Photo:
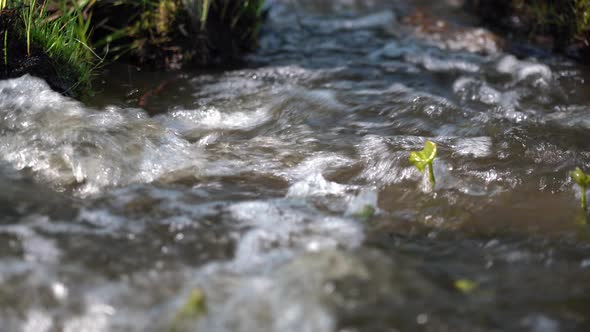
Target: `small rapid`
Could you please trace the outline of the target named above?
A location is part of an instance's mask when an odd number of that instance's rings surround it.
[[[590,114],[586,68],[559,57],[525,58],[506,53],[481,29],[460,28],[457,33],[431,32],[403,22],[410,9],[403,1],[282,1],[270,1],[258,51],[248,56],[244,68],[222,71],[182,72],[143,108],[136,108],[139,88],[153,85],[162,75],[112,67],[92,99],[80,103],[53,92],[43,80],[28,75],[0,83],[0,332],[95,332],[128,331],[278,332],[507,331],[548,332],[590,330],[590,229],[579,205],[579,191],[567,174],[577,166],[590,170]],[[438,180],[433,192],[426,177],[408,163],[409,151],[420,150],[426,140],[436,141],[440,152],[433,166]],[[206,310],[201,315],[181,316],[195,289],[203,293]]]

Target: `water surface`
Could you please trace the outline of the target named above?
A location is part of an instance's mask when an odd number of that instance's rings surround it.
[[[159,74],[112,67],[95,97],[83,104],[58,95],[39,79],[28,76],[0,83],[0,332],[50,332],[157,331],[260,332],[523,331],[527,332],[590,331],[590,229],[579,206],[579,192],[567,173],[577,166],[590,170],[590,104],[587,69],[557,56],[517,57],[486,41],[477,49],[440,35],[419,32],[401,23],[411,7],[389,1],[301,1],[272,1],[258,52],[248,56],[245,68],[220,71]],[[419,150],[427,139],[437,143],[440,153],[433,167],[438,180],[434,191],[407,159],[410,150]],[[194,288],[205,293],[207,313],[197,318],[176,319]],[[140,109],[137,105],[142,93],[167,81]],[[466,22],[452,7],[444,7],[443,16]],[[482,31],[464,30],[463,35],[481,36]],[[358,213],[373,206],[374,216]]]

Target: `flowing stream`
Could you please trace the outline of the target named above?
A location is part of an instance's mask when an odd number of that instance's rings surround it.
[[[579,205],[580,192],[568,175],[577,166],[590,171],[590,90],[588,69],[556,55],[515,56],[505,53],[478,30],[461,30],[457,39],[441,33],[420,33],[402,23],[408,6],[392,1],[282,1],[271,1],[259,48],[241,69],[175,74],[138,72],[130,68],[111,67],[96,95],[83,104],[54,93],[42,80],[28,76],[0,82],[0,332],[111,332],[129,331],[270,332],[529,332],[590,331],[590,227]],[[437,142],[439,153],[433,167],[438,181],[433,192],[426,177],[408,163],[408,152],[421,149],[427,139]],[[184,316],[179,314],[196,289],[204,293],[206,314]],[[168,81],[142,108],[135,106],[143,91]],[[452,7],[430,9],[463,22]]]

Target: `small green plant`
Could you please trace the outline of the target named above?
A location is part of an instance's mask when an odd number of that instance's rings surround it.
[[[433,168],[433,162],[436,156],[437,152],[437,147],[435,143],[429,140],[425,142],[424,150],[418,151],[413,151],[410,153],[409,160],[422,174],[428,165],[429,177],[431,185],[434,189],[435,183],[435,178]]]
[[[375,214],[376,210],[374,206],[370,204],[366,204],[360,209],[356,212],[355,211],[354,216],[365,221],[367,221],[372,218]]]
[[[587,187],[590,182],[590,174],[585,174],[578,166],[575,170],[570,173],[571,178],[577,183],[580,188],[581,192],[581,207],[585,210],[587,210],[587,204],[586,195]]]
[[[467,294],[472,293],[478,287],[477,283],[471,280],[467,279],[457,279],[459,280],[455,280],[454,285],[455,289],[456,289],[462,293]]]
[[[68,89],[78,92],[88,92],[93,70],[97,67],[94,57],[101,60],[90,47],[90,38],[92,14],[83,14],[83,9],[80,5],[85,1],[77,1],[62,0],[56,1],[50,6],[49,1],[29,0],[23,0],[17,3],[22,7],[23,32],[26,43],[26,52],[29,57],[38,52],[42,52],[51,58],[57,67],[58,75],[66,82],[76,82]],[[52,8],[50,12],[47,8]]]
[[[183,329],[181,327],[185,321],[190,320],[197,319],[207,313],[207,308],[205,295],[202,289],[198,288],[192,289],[185,304],[180,309],[175,316],[173,322],[167,332],[175,332]]]

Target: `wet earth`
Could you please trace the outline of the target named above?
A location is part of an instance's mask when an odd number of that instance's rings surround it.
[[[245,68],[222,71],[161,74],[116,67],[109,70],[95,96],[83,104],[59,95],[40,79],[28,76],[0,82],[0,332],[48,332],[166,331],[237,332],[480,332],[523,331],[531,332],[590,331],[590,228],[587,214],[579,207],[580,191],[568,175],[576,166],[590,170],[590,102],[588,69],[558,56],[526,57],[507,54],[485,30],[462,27],[449,31],[444,24],[417,16],[403,20],[409,6],[391,1],[282,1],[271,1],[258,52],[248,56]],[[408,162],[409,151],[420,150],[427,139],[436,142],[439,152],[434,164],[436,187]],[[196,315],[181,315],[195,290],[203,293],[205,310]],[[142,109],[136,106],[143,91],[170,80]],[[444,6],[446,18],[461,15]],[[418,20],[423,27],[407,25]],[[431,4],[433,13],[443,9]]]

